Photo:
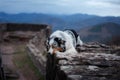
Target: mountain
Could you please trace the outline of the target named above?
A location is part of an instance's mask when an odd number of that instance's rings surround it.
[[[60,24],[63,25],[64,23],[64,21],[60,19],[46,14],[43,14],[39,13],[41,14],[31,13],[27,13],[13,14],[0,13],[0,22],[4,23],[8,22],[9,23],[23,23],[38,24],[47,24],[51,26],[54,26],[54,28],[58,26],[60,26]]]
[[[62,30],[68,28],[72,29],[79,30],[80,28],[93,26],[99,24],[107,22],[111,22],[115,23],[120,24],[120,17],[102,17],[93,15],[81,14],[65,15],[48,14],[36,13],[23,13],[15,14],[11,14],[0,12],[0,22],[3,23],[9,22],[10,23],[24,23],[39,24],[47,24],[51,26],[52,26],[53,30],[57,30],[58,29]]]
[[[78,30],[79,34],[80,35],[81,35],[82,40],[85,42],[97,41],[100,42],[105,43],[112,39],[116,37],[118,38],[119,37],[120,39],[120,24],[115,23],[111,22],[105,22],[107,23],[98,24],[94,26],[81,29],[79,32]]]

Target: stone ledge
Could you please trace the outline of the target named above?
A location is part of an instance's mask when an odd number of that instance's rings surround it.
[[[79,52],[76,56],[74,56],[73,60],[64,59],[57,57],[54,55],[52,55],[48,54],[47,61],[47,77],[46,75],[47,80],[118,80],[120,79],[119,75],[120,77],[120,56],[114,53],[115,52],[116,52],[114,48],[109,46],[105,47],[98,46],[100,45],[100,43],[95,45],[97,45],[97,47],[94,46],[90,44],[89,47],[83,46],[84,50],[84,51]],[[91,49],[91,48],[93,49],[88,51],[88,49]],[[117,50],[118,51],[119,47]],[[106,46],[105,44],[104,46]]]

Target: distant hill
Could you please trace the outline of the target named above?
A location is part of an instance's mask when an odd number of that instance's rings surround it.
[[[98,24],[96,25],[91,27],[80,29],[82,30],[78,31],[81,36],[82,40],[86,42],[96,41],[105,43],[108,42],[110,41],[108,40],[114,39],[112,38],[119,37],[120,39],[120,24],[115,23],[111,22],[106,22],[108,23]]]
[[[111,22],[115,23],[120,24],[120,17],[102,17],[93,15],[81,14],[66,15],[46,14],[38,13],[40,14],[36,13],[23,13],[15,14],[11,14],[0,12],[0,22],[3,23],[9,22],[10,23],[25,23],[40,24],[46,24],[52,26],[53,30],[55,30],[60,29],[60,30],[64,29],[69,28],[77,30],[81,29],[80,28],[93,26],[99,24],[107,22]]]

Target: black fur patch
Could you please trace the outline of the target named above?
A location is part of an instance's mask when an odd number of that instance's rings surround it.
[[[78,35],[75,30],[71,29],[67,29],[64,31],[68,31],[67,30],[72,32],[74,35],[77,43],[77,39]]]
[[[63,53],[66,49],[65,46],[65,41],[60,38],[57,37],[53,39],[57,42],[58,46],[58,47],[62,48],[63,52],[62,50]]]

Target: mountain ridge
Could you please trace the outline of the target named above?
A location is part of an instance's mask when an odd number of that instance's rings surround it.
[[[120,39],[120,24],[115,23],[111,22],[106,22],[108,23],[97,24],[97,25],[85,28],[84,28],[79,31],[78,32],[81,37],[83,41],[87,42],[96,41],[104,43],[106,43],[110,40],[114,39],[115,37],[119,37]]]
[[[24,13],[14,14],[10,14],[2,12],[0,12],[0,22],[3,23],[9,22],[10,23],[26,23],[41,24],[46,24],[54,27],[52,27],[53,29],[53,31],[58,29],[62,30],[68,28],[77,30],[81,28],[86,27],[94,26],[94,25],[106,22],[112,22],[120,24],[120,17],[106,16],[108,17],[102,17],[94,15],[80,14],[65,15],[51,14],[35,13]]]

